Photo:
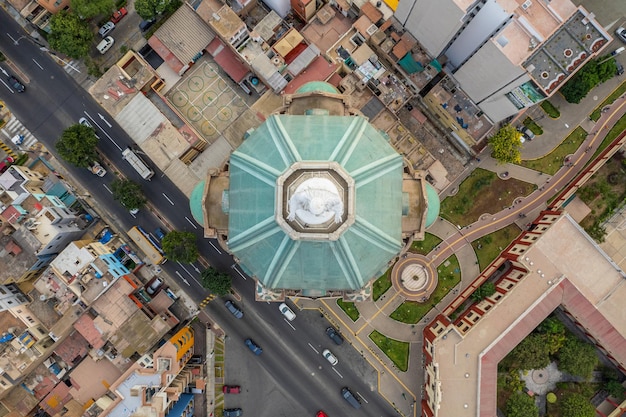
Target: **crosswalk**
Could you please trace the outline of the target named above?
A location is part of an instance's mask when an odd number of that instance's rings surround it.
[[[8,122],[1,129],[3,137],[2,138],[2,142],[11,147],[22,151],[31,149],[38,141],[24,125],[16,118],[12,115]],[[18,145],[12,142],[11,139],[20,134],[23,139],[22,143]]]

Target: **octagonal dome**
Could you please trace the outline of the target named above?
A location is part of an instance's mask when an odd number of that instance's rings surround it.
[[[367,120],[361,116],[297,115],[273,115],[249,136],[230,158],[228,246],[245,270],[256,277],[267,288],[315,290],[357,290],[386,269],[389,261],[397,255],[402,246],[402,158]]]

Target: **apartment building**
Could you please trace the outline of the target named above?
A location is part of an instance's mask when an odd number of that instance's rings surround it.
[[[626,324],[622,300],[626,297],[625,274],[580,227],[569,215],[554,211],[543,211],[531,224],[529,228],[514,241],[440,314],[424,330],[424,359],[425,379],[422,404],[422,417],[459,415],[490,416],[497,415],[497,367],[499,362],[555,309],[560,308],[598,350],[622,372],[626,371]],[[470,295],[486,281],[496,284],[496,293],[479,301],[472,301]]]
[[[445,71],[452,80],[449,84],[451,89],[461,88],[480,109],[479,117],[484,113],[494,122],[498,122],[554,94],[580,67],[603,50],[612,38],[595,19],[593,14],[567,0],[444,0],[440,1],[420,0],[401,0],[395,12],[395,16],[409,33],[414,35],[428,53],[445,63]]]
[[[43,30],[49,31],[49,22],[52,16],[62,10],[68,9],[70,6],[70,0],[31,0],[20,12],[20,14],[32,23]]]

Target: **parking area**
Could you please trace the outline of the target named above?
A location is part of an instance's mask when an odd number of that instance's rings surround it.
[[[219,74],[217,64],[205,58],[198,63],[186,74],[185,79],[178,83],[167,95],[167,99],[180,113],[209,143],[213,143],[223,132],[249,108],[246,103],[230,85],[230,83]]]

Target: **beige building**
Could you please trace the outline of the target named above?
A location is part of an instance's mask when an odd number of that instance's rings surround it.
[[[424,417],[439,416],[478,416],[491,417],[496,415],[497,387],[497,365],[505,356],[556,308],[561,308],[599,350],[622,371],[626,371],[626,310],[622,307],[626,294],[626,275],[579,226],[569,215],[558,212],[544,211],[533,221],[529,230],[524,232],[467,288],[424,330],[425,381],[421,412]],[[469,302],[471,294],[486,281],[494,282],[497,289],[494,294],[478,302]]]

